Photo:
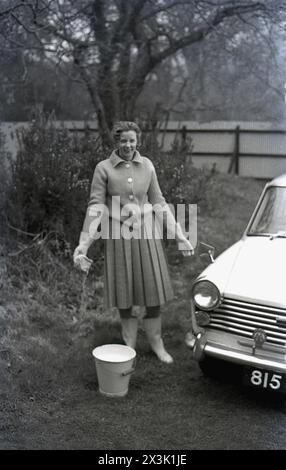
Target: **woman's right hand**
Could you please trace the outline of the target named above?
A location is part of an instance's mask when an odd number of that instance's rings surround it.
[[[82,243],[78,245],[74,251],[73,256],[73,261],[76,267],[80,267],[80,258],[81,256],[85,256],[87,255],[88,247],[83,243]]]

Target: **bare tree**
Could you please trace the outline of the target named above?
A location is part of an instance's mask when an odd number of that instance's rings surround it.
[[[285,38],[285,31],[283,35],[275,25],[263,25],[259,18],[248,22],[243,25],[233,17],[227,28],[220,28],[202,43],[185,48],[181,54],[181,82],[184,75],[188,77],[188,82],[185,88],[182,103],[175,108],[182,114],[200,120],[225,119],[235,120],[239,119],[258,120],[263,119],[278,120],[285,116],[284,86],[285,80],[285,60],[281,57],[286,54],[282,49]]]
[[[268,20],[279,21],[285,12],[284,0],[220,0],[214,1],[198,0],[37,0],[15,0],[11,2],[4,2],[4,7],[0,10],[1,34],[5,36],[5,47],[22,48],[26,54],[35,55],[45,53],[46,58],[53,61],[58,67],[71,60],[74,65],[74,79],[83,82],[89,94],[96,113],[101,134],[105,142],[111,142],[110,128],[115,119],[133,119],[136,102],[144,87],[147,78],[161,63],[181,50],[204,39],[215,32],[217,28],[227,24],[230,18],[236,17],[240,21],[245,23],[254,15],[258,15],[264,22]]]

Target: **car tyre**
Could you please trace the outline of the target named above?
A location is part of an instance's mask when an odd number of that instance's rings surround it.
[[[200,361],[199,362],[199,366],[204,375],[210,376],[211,377],[215,377],[221,368],[221,362],[214,358],[210,357],[205,357]]]
[[[221,360],[216,358],[206,356],[199,362],[199,366],[204,375],[213,378],[217,378],[221,380],[229,381],[240,381],[241,377],[241,366]]]

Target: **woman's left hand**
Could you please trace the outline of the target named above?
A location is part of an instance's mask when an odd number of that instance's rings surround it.
[[[194,249],[191,243],[185,237],[178,242],[178,248],[182,255],[186,257],[186,256],[190,256],[194,255]]]

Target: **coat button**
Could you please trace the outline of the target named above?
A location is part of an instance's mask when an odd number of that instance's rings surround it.
[[[130,201],[131,200],[135,199],[134,198],[134,197],[131,193],[129,196]]]
[[[127,182],[128,180],[128,183],[132,183],[133,179],[132,178],[128,178]]]
[[[128,168],[130,167],[130,164],[127,164],[125,165],[127,169]]]

